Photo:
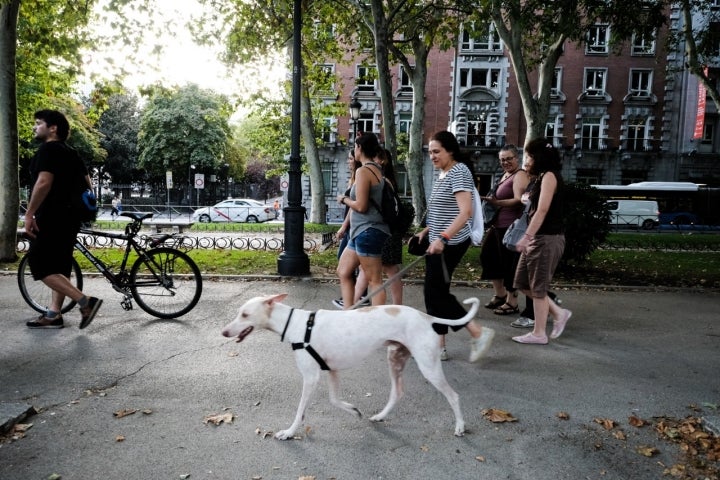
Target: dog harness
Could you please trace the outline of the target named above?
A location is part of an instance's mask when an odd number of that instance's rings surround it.
[[[292,343],[291,344],[293,350],[305,349],[317,362],[322,370],[330,371],[330,369],[324,360],[310,344],[310,341],[315,318],[315,312],[311,312],[307,321],[304,342]],[[281,342],[284,341],[284,337],[290,322],[294,309],[292,308],[281,336]]]

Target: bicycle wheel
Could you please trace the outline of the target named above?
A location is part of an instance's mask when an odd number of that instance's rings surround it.
[[[175,318],[183,315],[190,311],[199,301],[202,291],[202,279],[199,269],[192,259],[185,253],[172,248],[162,247],[146,251],[147,257],[141,257],[136,260],[132,267],[129,280],[132,295],[139,307],[148,313],[159,318]]]
[[[21,295],[28,305],[40,313],[45,313],[52,300],[52,290],[41,281],[35,281],[30,273],[29,260],[28,255],[25,255],[20,262],[18,270],[18,285]],[[74,257],[73,259],[70,280],[81,291],[83,287],[83,282],[81,269]],[[66,296],[60,313],[66,313],[72,309],[77,303]]]

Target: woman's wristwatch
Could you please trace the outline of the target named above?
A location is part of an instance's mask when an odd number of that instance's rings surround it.
[[[444,232],[443,231],[440,235],[440,239],[443,244],[447,245],[449,242],[450,238],[448,234]]]

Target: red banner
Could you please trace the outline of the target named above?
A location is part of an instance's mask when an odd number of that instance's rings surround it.
[[[698,88],[698,104],[697,109],[696,122],[693,136],[693,140],[702,139],[704,132],[704,124],[706,105],[706,98],[707,94],[706,89],[703,83],[699,81]],[[706,66],[704,73],[706,77],[708,71]]]

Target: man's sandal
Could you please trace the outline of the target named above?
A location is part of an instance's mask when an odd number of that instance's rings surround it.
[[[483,306],[486,308],[491,309],[495,309],[499,307],[505,303],[507,298],[507,295],[502,297],[494,295],[490,301]]]
[[[502,304],[500,307],[493,310],[493,313],[497,315],[503,315],[501,316],[515,314],[519,313],[519,307],[517,306],[513,306],[507,303]]]

